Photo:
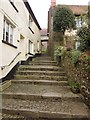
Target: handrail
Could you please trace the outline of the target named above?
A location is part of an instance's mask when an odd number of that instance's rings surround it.
[[[0,66],[2,70],[6,67],[9,67],[14,61],[21,53],[20,51],[14,58],[8,65]]]

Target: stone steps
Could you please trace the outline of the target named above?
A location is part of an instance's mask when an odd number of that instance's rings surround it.
[[[56,61],[46,60],[38,60],[29,62],[30,63],[56,63]]]
[[[34,61],[43,61],[47,60],[48,61],[52,61],[51,57],[37,57],[32,60]]]
[[[19,117],[20,119],[21,120],[61,120],[65,119],[70,120],[80,120],[82,119],[89,120],[90,116],[89,115],[89,111],[88,107],[82,102],[82,100],[79,93],[78,95],[73,93],[72,93],[68,84],[67,77],[62,67],[57,67],[55,61],[51,61],[51,58],[45,57],[37,57],[39,58],[35,58],[33,61],[28,64],[30,65],[21,65],[15,75],[14,80],[11,81],[11,86],[2,92],[0,95],[2,95],[2,111],[3,119],[5,118],[8,120],[13,120],[15,116],[15,119],[18,120]]]
[[[0,120],[16,120],[14,119],[19,120],[26,120],[24,116],[18,115],[6,114],[2,114],[2,118],[4,118]]]
[[[69,86],[68,85],[64,86],[65,85],[61,86],[63,85],[56,85],[52,84],[48,85],[44,83],[42,84],[33,83],[29,84],[31,83],[27,84],[21,83],[15,84],[17,83],[12,83],[12,85],[1,93],[4,93],[2,94],[7,93],[14,93],[12,94],[16,93],[14,94],[18,93],[22,93],[23,94],[24,93],[28,95],[29,94],[33,94],[37,95],[35,94],[42,96],[46,96],[44,95],[48,96],[46,95],[54,96],[52,95],[57,96],[61,96],[59,97],[64,96],[70,95],[71,96],[76,96],[76,95],[72,93]]]
[[[32,65],[34,66],[28,65],[19,65],[21,66],[17,69],[21,71],[22,70],[33,70],[31,71],[35,70],[48,71],[63,71],[63,68],[62,67],[52,66],[44,65],[46,66],[42,65]]]
[[[37,60],[29,62],[29,65],[47,65],[52,66],[56,66],[56,61],[46,60]]]
[[[64,71],[38,71],[40,70],[36,71],[33,70],[33,71],[28,70],[24,71],[25,70],[22,71],[20,70],[16,72],[16,75],[44,75],[57,76],[65,76],[66,75]]]
[[[58,81],[52,80],[54,81],[50,80],[52,81],[48,80],[12,80],[12,83],[19,84],[33,84],[46,85],[53,85],[64,86],[68,86],[68,82],[66,81]]]
[[[36,82],[38,81],[32,82],[30,84],[29,80],[24,84],[23,80],[22,82],[17,82],[17,81],[12,83],[11,87],[4,91],[2,95],[3,98],[6,98],[11,99],[9,98],[21,99],[28,100],[26,99],[33,100],[31,99],[35,100],[45,98],[50,99],[54,98],[52,99],[65,99],[65,100],[67,99],[74,100],[72,99],[76,100],[74,99],[81,101],[81,97],[80,99],[79,95],[75,94],[72,93],[69,86],[68,87],[68,83],[67,85],[63,85],[62,87],[62,83],[64,82],[58,82],[54,81],[52,85],[51,83],[53,82],[48,81],[49,85],[48,86],[47,82],[43,82],[43,85],[42,83],[41,85],[42,81],[38,82],[40,83]],[[59,83],[60,84],[55,84],[55,83]]]
[[[72,100],[55,99],[48,99],[44,98],[46,99],[34,100],[29,100],[13,99],[3,99],[2,106],[3,104],[2,112],[4,113],[20,115],[22,116],[22,115],[26,117],[29,116],[27,117],[38,118],[47,118],[51,119],[56,118],[54,119],[69,118],[73,118],[77,120],[78,118],[81,119],[83,118],[84,119],[88,118],[88,120],[89,120],[89,113],[87,106],[83,103],[78,101]]]
[[[46,65],[51,66],[49,65],[56,66],[56,63],[51,63],[47,62],[49,63],[45,62],[32,62],[28,64],[31,65],[44,65],[44,66]]]
[[[28,79],[33,80],[35,79],[40,80],[51,80],[62,81],[64,81],[62,80],[67,81],[67,77],[65,76],[59,76],[51,75],[53,76],[47,75],[14,75],[14,79],[21,80],[23,79],[26,80],[24,79],[28,80],[26,79],[30,80]]]
[[[79,95],[71,95],[73,94],[67,95],[68,94],[63,95],[57,94],[59,93],[52,92],[40,95],[41,94],[31,94],[27,93],[29,94],[24,93],[20,92],[22,93],[17,93],[10,92],[6,93],[3,93],[2,97],[4,98],[2,99],[14,99],[27,100],[38,100],[45,99],[50,100],[51,99],[56,100],[54,99],[60,100],[58,99],[66,100],[70,101],[68,100],[73,100],[78,102],[82,102],[82,100]]]

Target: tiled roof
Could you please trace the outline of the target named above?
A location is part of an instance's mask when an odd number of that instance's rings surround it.
[[[88,6],[86,5],[60,5],[58,6],[63,6],[67,7],[71,9],[75,15],[86,14],[88,11]]]
[[[47,28],[46,30],[45,28],[40,31],[41,36],[47,36]]]

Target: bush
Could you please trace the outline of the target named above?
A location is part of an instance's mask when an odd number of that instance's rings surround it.
[[[69,84],[71,88],[77,88],[75,89],[80,88],[80,86],[76,81],[72,80],[71,81],[70,79]]]
[[[80,86],[76,81],[72,80],[71,81],[70,79],[69,84],[73,93],[79,93],[80,91]]]
[[[89,28],[85,26],[81,27],[77,32],[77,36],[79,36],[78,41],[80,41],[80,43],[79,50],[83,51],[83,52],[87,50],[90,50],[90,28]]]
[[[81,55],[81,52],[77,50],[72,50],[71,53],[71,58],[74,65],[76,66],[80,59],[79,59]]]
[[[61,61],[61,56],[63,58],[65,55],[65,48],[62,46],[58,46],[60,47],[55,48],[54,54],[54,58],[56,61],[58,65]]]

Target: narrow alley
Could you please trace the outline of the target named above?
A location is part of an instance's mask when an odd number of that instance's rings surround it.
[[[69,120],[73,119],[76,120],[80,120],[82,119],[89,120],[89,110],[87,106],[83,103],[80,97],[80,94],[76,94],[72,93],[68,84],[68,79],[66,74],[62,66],[56,66],[56,62],[51,60],[51,58],[47,56],[43,56],[39,57],[33,59],[35,60],[29,62],[29,65],[20,65],[15,75],[14,81],[13,79],[11,82],[11,86],[7,89],[3,91],[2,96],[2,106],[3,120],[13,120],[13,118],[16,118],[16,120],[20,119],[25,120],[32,120],[30,119],[37,120],[49,120],[47,119],[54,120],[58,119],[60,120],[65,119],[65,118]]]

